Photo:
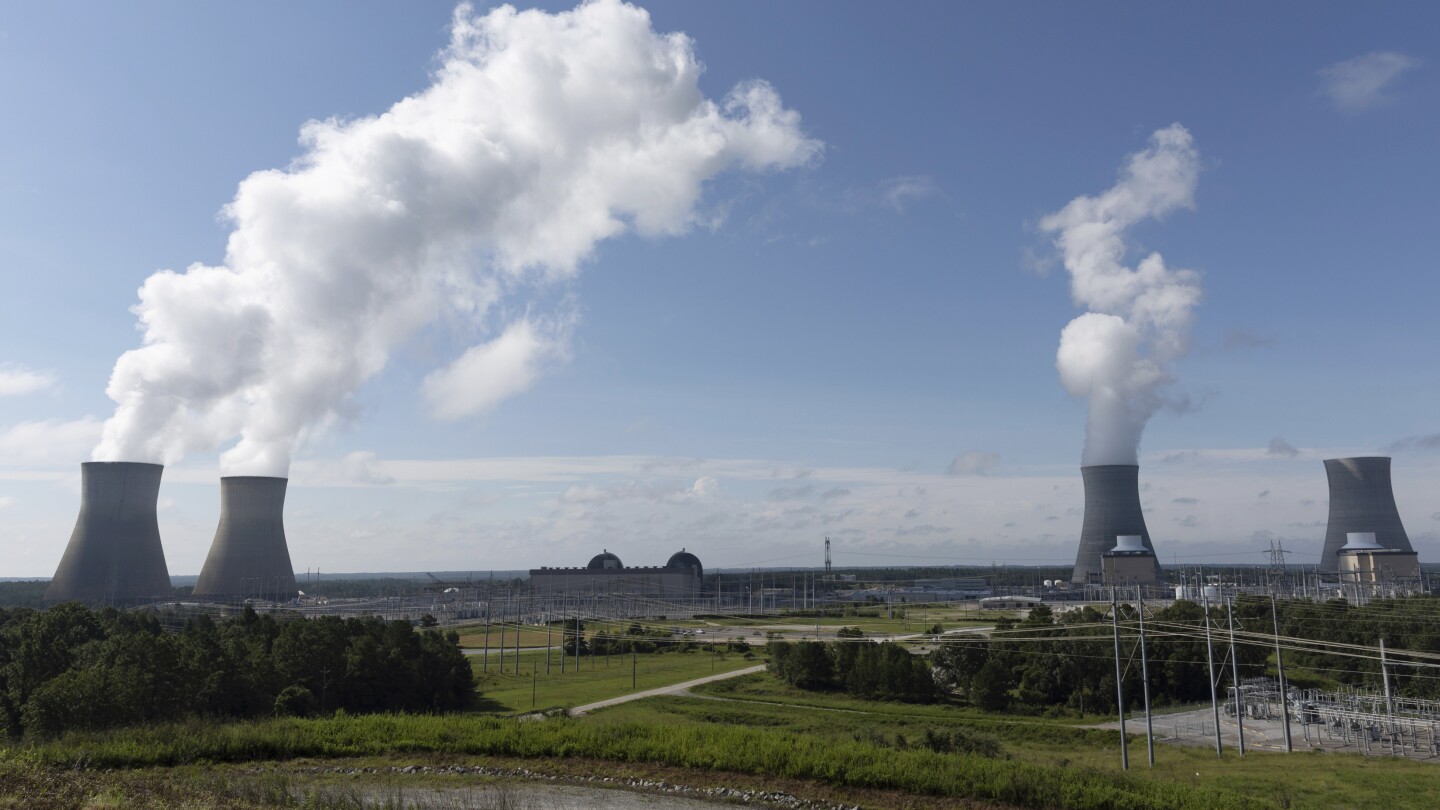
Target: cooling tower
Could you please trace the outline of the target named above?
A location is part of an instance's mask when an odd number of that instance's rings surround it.
[[[221,513],[217,531],[193,592],[196,598],[223,599],[257,598],[275,601],[286,601],[296,596],[297,589],[283,525],[283,511],[287,479],[277,477],[235,476],[221,478]]]
[[[81,506],[75,527],[57,570],[44,596],[49,603],[76,600],[92,604],[121,604],[171,595],[172,591],[160,537],[156,510],[163,465],[128,462],[88,462],[81,464],[82,478]]]
[[[1095,465],[1081,468],[1085,492],[1085,511],[1076,563],[1072,578],[1075,583],[1099,582],[1102,576],[1102,555],[1114,548],[1120,536],[1139,535],[1144,548],[1154,551],[1142,513],[1139,497],[1137,465]],[[1154,564],[1157,581],[1161,577],[1157,558]]]
[[[1327,529],[1319,571],[1332,573],[1338,569],[1337,554],[1345,544],[1349,533],[1373,533],[1378,544],[1385,548],[1409,552],[1413,550],[1398,513],[1391,482],[1391,459],[1387,457],[1356,457],[1325,460],[1330,499]]]

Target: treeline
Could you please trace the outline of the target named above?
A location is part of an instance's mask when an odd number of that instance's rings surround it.
[[[1022,622],[1001,618],[988,642],[955,639],[947,642],[930,656],[939,684],[975,705],[989,710],[1036,711],[1064,707],[1083,712],[1115,712],[1117,699],[1115,653],[1110,616],[1090,606],[1056,616],[1046,605],[1034,607]],[[1204,608],[1187,601],[1177,601],[1171,606],[1146,614],[1149,687],[1153,705],[1210,700],[1204,629]],[[1142,693],[1142,672],[1136,633],[1137,613],[1132,605],[1119,605],[1121,629],[1121,667],[1127,709],[1139,705]],[[1264,647],[1236,646],[1241,678],[1263,675],[1267,653]],[[1215,645],[1217,673],[1229,674],[1228,658],[1221,669],[1222,644]],[[1211,621],[1223,627],[1223,612],[1212,608]],[[1174,632],[1173,625],[1185,625],[1186,632]]]
[[[859,698],[919,703],[934,702],[940,695],[929,665],[924,658],[913,655],[903,646],[890,642],[877,644],[855,641],[826,643],[815,641],[784,642],[772,641],[767,645],[768,671],[791,685],[810,690],[839,690]]]
[[[1404,598],[1375,600],[1363,605],[1352,605],[1338,599],[1327,602],[1289,601],[1280,603],[1280,634],[1284,636],[1368,647],[1373,651],[1367,655],[1341,655],[1294,650],[1285,653],[1287,677],[1293,668],[1307,670],[1319,686],[1333,684],[1383,689],[1377,650],[1381,640],[1392,654],[1389,676],[1392,690],[1401,695],[1440,700],[1440,680],[1429,666],[1407,666],[1396,661],[1396,651],[1440,653],[1440,600],[1426,595]],[[1271,632],[1269,601],[1243,600],[1237,606],[1237,618],[1253,616],[1260,632]]]
[[[988,640],[950,639],[930,656],[940,687],[988,710],[1039,711],[1062,708],[1084,712],[1115,713],[1117,696],[1114,636],[1109,613],[1088,606],[1056,616],[1047,605],[1033,608],[1023,621],[1000,619]],[[1382,638],[1390,651],[1440,652],[1440,600],[1425,596],[1374,601],[1357,607],[1340,600],[1319,603],[1303,599],[1276,603],[1288,682],[1298,686],[1382,688],[1378,656],[1351,649],[1342,654],[1302,650],[1285,637],[1376,648]],[[1153,705],[1208,701],[1210,696],[1203,606],[1184,600],[1145,614],[1149,689]],[[1233,605],[1236,669],[1241,679],[1276,675],[1273,637],[1275,621],[1269,598],[1242,596]],[[1121,638],[1121,668],[1127,709],[1138,707],[1143,692],[1135,607],[1123,604],[1118,607]],[[1221,695],[1233,681],[1228,634],[1231,618],[1226,606],[1212,605],[1210,612],[1215,672]],[[1391,685],[1400,695],[1440,699],[1440,681],[1425,667],[1407,667],[1392,658]]]
[[[45,736],[68,730],[98,729],[196,717],[229,718],[383,711],[439,712],[464,708],[475,699],[474,676],[454,634],[415,631],[408,622],[330,617],[280,622],[247,609],[242,617],[217,623],[204,615],[187,621],[180,632],[165,633],[160,615],[150,612],[93,611],[74,603],[43,610],[0,610],[0,722],[9,738]]]
[[[0,582],[0,607],[17,607],[40,608],[44,606],[43,596],[49,585],[49,580],[28,580],[20,581]]]

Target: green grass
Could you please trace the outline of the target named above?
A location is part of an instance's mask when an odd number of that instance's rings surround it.
[[[943,754],[922,750],[898,750],[866,740],[838,741],[776,728],[759,728],[710,722],[623,722],[611,720],[557,718],[537,723],[470,715],[432,716],[371,715],[310,720],[288,719],[249,723],[164,725],[95,734],[69,734],[60,740],[0,753],[0,768],[136,768],[318,757],[451,754],[533,758],[578,757],[622,763],[643,763],[816,781],[852,788],[900,790],[920,796],[963,797],[1026,807],[1130,810],[1268,808],[1276,804],[1229,791],[1169,784],[1087,768],[1043,766],[967,754]]]
[[[543,647],[549,644],[557,646],[561,644],[561,635],[558,631],[552,631],[548,638],[545,631],[526,628],[520,632],[519,643],[521,647]],[[473,628],[466,628],[464,633],[460,635],[460,647],[480,649],[486,647],[486,636],[482,627],[477,633]],[[488,646],[493,655],[500,648],[502,638],[499,627],[492,627],[489,633]],[[517,642],[512,628],[507,628],[504,638],[505,649],[513,648]]]
[[[639,654],[634,661],[634,684],[632,688],[632,659],[628,656],[600,656],[582,656],[578,672],[573,658],[569,658],[564,675],[560,669],[559,651],[552,652],[550,674],[545,673],[545,652],[522,652],[519,660],[520,674],[514,674],[514,655],[506,655],[506,673],[498,673],[498,657],[492,657],[488,673],[483,672],[480,660],[471,659],[482,694],[481,710],[490,713],[516,713],[581,705],[756,665],[761,659],[748,660],[736,653],[714,656],[704,651]]]
[[[873,740],[895,747],[900,736],[913,746],[929,728],[937,731],[963,727],[996,737],[1012,760],[1044,768],[1074,768],[1119,773],[1119,732],[1075,727],[1073,718],[1059,720],[986,713],[970,707],[946,705],[921,706],[863,701],[841,695],[800,691],[762,673],[698,687],[692,691],[726,700],[671,697],[654,698],[605,709],[595,717],[615,722],[677,724],[688,722],[761,727],[834,741]],[[1239,792],[1283,806],[1328,809],[1357,808],[1434,808],[1436,787],[1440,787],[1440,764],[1344,753],[1285,754],[1253,751],[1242,759],[1229,749],[1218,759],[1212,748],[1157,745],[1155,769],[1146,766],[1144,736],[1130,734],[1131,777],[1148,782]]]

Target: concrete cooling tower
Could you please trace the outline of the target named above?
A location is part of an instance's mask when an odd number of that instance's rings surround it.
[[[128,462],[86,462],[81,465],[82,479],[81,504],[77,521],[59,566],[44,596],[47,602],[81,601],[92,604],[125,604],[173,594],[161,542],[156,509],[163,465]]]
[[[283,509],[288,479],[276,477],[235,476],[221,478],[221,513],[217,531],[193,592],[195,598],[227,600],[253,597],[273,601],[286,601],[296,596],[297,588],[283,525]]]
[[[1391,482],[1391,459],[1387,457],[1355,457],[1325,460],[1330,499],[1327,529],[1319,570],[1332,573],[1338,569],[1338,553],[1345,545],[1348,533],[1373,533],[1378,544],[1384,548],[1409,552],[1413,550],[1398,513]]]
[[[1139,536],[1144,549],[1154,550],[1142,513],[1139,497],[1137,465],[1096,465],[1081,467],[1085,493],[1085,511],[1076,563],[1072,577],[1074,583],[1100,583],[1103,571],[1102,556],[1116,546],[1118,536]],[[1157,582],[1161,574],[1157,559],[1154,565]]]

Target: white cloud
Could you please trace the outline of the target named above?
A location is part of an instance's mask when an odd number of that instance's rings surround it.
[[[337,460],[318,461],[296,464],[292,473],[292,483],[303,486],[389,486],[397,480],[387,471],[383,462],[378,461],[375,453],[368,451],[354,451]]]
[[[999,454],[992,452],[968,451],[954,458],[946,470],[948,475],[984,475],[999,464],[1001,458]]]
[[[8,466],[31,465],[44,467],[71,466],[86,458],[90,449],[101,433],[102,423],[98,420],[87,417],[76,420],[50,420],[21,422],[0,432],[0,463]]]
[[[703,67],[688,36],[654,31],[647,11],[615,0],[595,0],[558,14],[501,6],[482,14],[466,3],[457,9],[431,85],[378,115],[308,122],[301,128],[302,155],[284,168],[255,172],[242,182],[224,213],[233,226],[222,264],[155,273],[143,284],[137,308],[144,344],[118,358],[106,393],[118,403],[95,459],[174,462],[188,452],[236,443],[221,456],[227,473],[284,475],[296,447],[352,413],[351,394],[385,367],[399,346],[437,321],[488,339],[427,380],[427,395],[438,416],[457,419],[529,387],[538,371],[539,345],[524,332],[545,319],[527,317],[498,330],[491,322],[500,303],[517,297],[507,311],[528,311],[545,290],[574,279],[599,242],[634,231],[644,236],[678,235],[692,228],[705,184],[727,170],[766,172],[806,165],[823,147],[802,133],[799,118],[764,81],[743,82],[717,101],[704,96],[699,81]]]
[[[942,195],[939,184],[932,178],[924,175],[911,175],[889,178],[882,183],[881,199],[884,206],[898,213],[904,213],[908,203]]]
[[[58,379],[53,373],[32,370],[25,366],[13,363],[2,363],[0,367],[0,397],[17,396],[33,393],[51,388],[57,383]]]
[[[1388,89],[1404,74],[1420,66],[1421,60],[1392,51],[1379,51],[1341,61],[1321,69],[1319,74],[1323,82],[1322,91],[1341,111],[1352,114],[1360,113],[1389,101]]]
[[[562,333],[546,334],[527,318],[511,324],[500,336],[489,342],[472,347],[450,365],[427,376],[422,389],[431,414],[437,418],[450,421],[480,413],[495,407],[502,400],[527,390],[540,374],[546,361],[562,361],[566,353],[566,340]]]

